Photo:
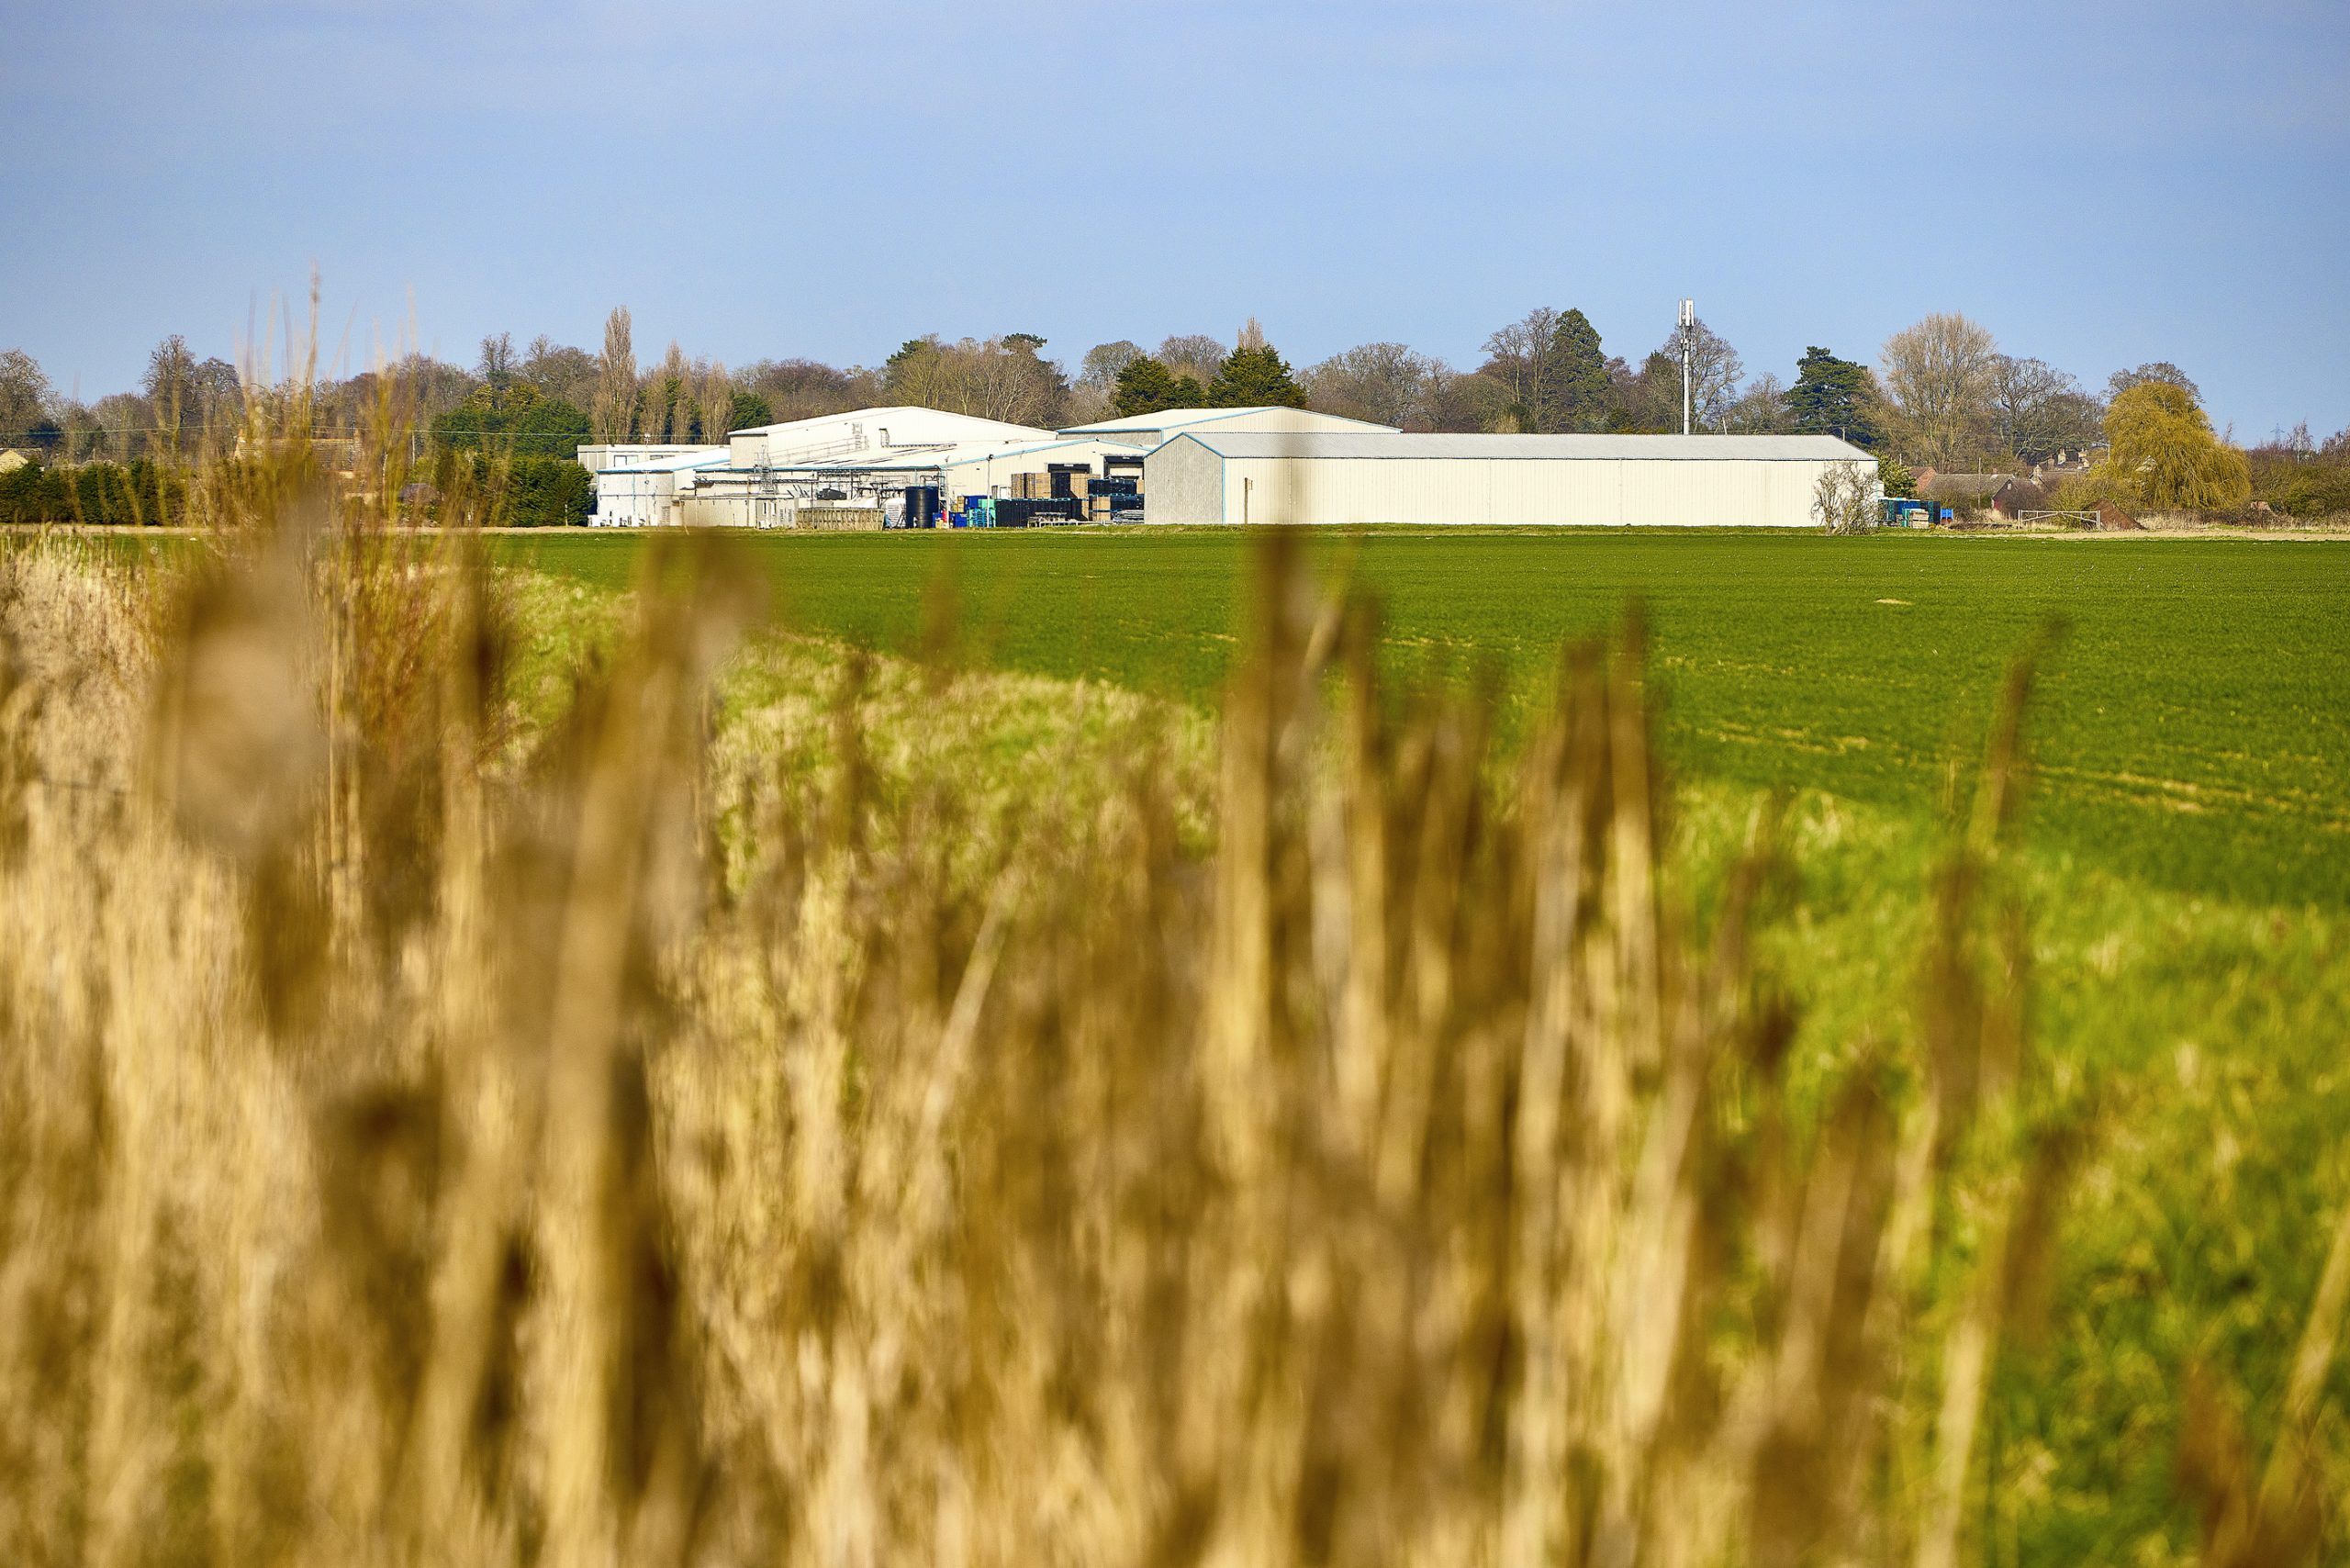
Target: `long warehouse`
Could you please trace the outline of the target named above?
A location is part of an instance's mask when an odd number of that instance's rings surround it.
[[[1813,501],[1820,476],[1840,464],[1857,464],[1873,477],[1876,461],[1863,450],[1832,437],[1751,435],[1227,434],[1197,430],[1178,433],[1148,454],[1144,469],[1149,517],[1154,523],[1450,524],[1547,524],[1596,526],[1818,526]]]

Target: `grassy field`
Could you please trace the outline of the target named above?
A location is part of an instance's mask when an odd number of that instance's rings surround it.
[[[1636,599],[1647,612],[1664,709],[1664,754],[1684,776],[1765,788],[1814,788],[1908,815],[1931,812],[1963,738],[1978,734],[2000,669],[2042,628],[2061,617],[2067,633],[2046,658],[2031,725],[2040,779],[2033,843],[2165,890],[2269,905],[2350,904],[2350,549],[2328,543],[1717,535],[1382,532],[1318,541],[1324,570],[1350,573],[1383,604],[1390,666],[1496,673],[1521,712],[1548,684],[1561,638],[1602,629]],[[789,621],[806,630],[876,649],[909,651],[920,638],[925,594],[941,577],[956,584],[972,651],[986,664],[1027,673],[1098,678],[1203,706],[1213,701],[1232,655],[1245,542],[1232,533],[757,536]],[[567,534],[509,542],[519,558],[614,588],[632,580],[640,540]]]
[[[1977,1552],[1984,1562],[2183,1562],[2191,1556],[2174,1473],[2190,1417],[2181,1394],[2197,1366],[2240,1380],[2255,1443],[2270,1440],[2302,1303],[2317,1289],[2329,1215],[2349,1187],[2350,1078],[2338,1068],[2350,1017],[2350,551],[2333,544],[2252,542],[1380,532],[1314,541],[1325,577],[1350,575],[1382,603],[1390,672],[1491,673],[1522,729],[1545,707],[1561,638],[1604,629],[1637,599],[1648,620],[1663,754],[1678,776],[1679,865],[1702,910],[1715,908],[1760,793],[1789,795],[1790,901],[1757,936],[1760,965],[1800,1007],[1793,1092],[1816,1103],[1859,1060],[1912,1035],[1947,790],[1973,763],[2007,663],[2055,620],[2065,629],[2043,655],[2028,728],[2036,774],[2024,829],[2031,1029],[2053,1093],[2097,1103],[2098,1131],[2074,1200],[2047,1331],[2004,1358],[1987,1404]],[[756,538],[788,621],[805,632],[887,652],[914,648],[935,585],[955,586],[969,655],[1001,669],[1103,680],[1211,711],[1237,655],[1247,540],[1209,533]],[[512,542],[544,571],[616,588],[632,579],[642,542],[567,535]]]

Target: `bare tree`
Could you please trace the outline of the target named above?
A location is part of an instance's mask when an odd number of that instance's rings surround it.
[[[1431,361],[1421,404],[1427,431],[1479,432],[1492,428],[1494,409],[1502,403],[1502,388],[1478,372],[1459,372],[1441,360]]]
[[[118,393],[100,398],[90,409],[97,437],[92,455],[101,455],[119,462],[141,454],[155,425],[154,407],[140,394]]]
[[[1203,334],[1173,335],[1163,340],[1155,357],[1176,376],[1190,375],[1204,386],[1214,378],[1226,356],[1226,351],[1221,340]]]
[[[1407,429],[1429,429],[1426,405],[1436,366],[1426,357],[1399,342],[1371,342],[1347,350],[1304,371],[1301,378],[1308,393],[1311,409]]]
[[[642,386],[643,402],[642,431],[643,439],[650,443],[679,443],[690,434],[693,372],[679,344],[673,339],[658,365],[644,376]]]
[[[1726,407],[1719,421],[1719,428],[1728,432],[1761,434],[1787,433],[1795,429],[1795,420],[1787,404],[1785,385],[1773,373],[1766,372],[1757,377]]]
[[[722,363],[713,361],[701,371],[699,386],[699,440],[706,444],[723,444],[730,433],[735,388]]]
[[[889,362],[885,393],[893,401],[1023,424],[1050,426],[1058,420],[1067,388],[1058,365],[1042,359],[1035,349],[1043,341],[1023,333],[1004,338],[948,342],[933,334],[908,343]]]
[[[48,377],[33,356],[19,349],[0,350],[0,447],[26,442],[46,418],[52,395]]]
[[[879,402],[887,396],[878,374],[864,369],[844,370],[811,360],[789,359],[781,361],[760,361],[746,368],[737,379],[747,388],[767,398],[774,420],[784,422],[845,411]]]
[[[1689,329],[1689,399],[1693,430],[1724,430],[1745,373],[1741,359],[1732,346],[1699,319]],[[1683,353],[1682,330],[1678,326],[1656,353],[1668,358],[1673,365],[1676,393]],[[1677,407],[1668,428],[1676,432],[1680,428]]]
[[[1087,423],[1112,416],[1118,375],[1128,364],[1144,356],[1141,347],[1130,341],[1121,340],[1093,346],[1082,358],[1067,402],[1065,419],[1071,423]]]
[[[1682,375],[1677,349],[1651,351],[1636,371],[1619,358],[1610,363],[1618,430],[1637,433],[1673,433],[1681,431]]]
[[[479,360],[475,373],[486,383],[494,388],[501,388],[516,376],[516,356],[510,333],[502,332],[481,339]]]
[[[1483,345],[1488,359],[1478,374],[1501,389],[1500,408],[1493,412],[1492,422],[1518,433],[1551,429],[1557,395],[1558,329],[1562,319],[1560,312],[1549,307],[1538,307],[1522,319],[1493,331]]]
[[[518,368],[519,376],[533,385],[549,398],[559,400],[584,410],[592,407],[596,394],[599,368],[597,357],[580,349],[558,344],[543,334],[532,341]]]
[[[200,397],[197,379],[197,363],[180,334],[171,334],[152,351],[140,382],[158,440],[166,449],[177,450],[183,431],[197,428],[201,421]]]
[[[2040,361],[2000,354],[1993,356],[1988,409],[1993,437],[2002,452],[2026,463],[2042,462],[2061,451],[2087,447],[2097,436],[2102,410],[2073,377]]]
[[[591,413],[591,429],[599,443],[626,442],[632,433],[637,393],[637,375],[633,351],[630,311],[624,307],[615,308],[608,318]]]
[[[1141,348],[1130,341],[1119,340],[1093,346],[1082,358],[1076,384],[1080,387],[1107,390],[1114,386],[1118,374],[1135,360],[1144,356]]]
[[[1933,314],[1888,339],[1881,350],[1882,385],[1892,409],[1897,447],[1913,461],[1944,469],[1979,455],[1988,442],[1998,348],[1991,332],[1959,313]]]
[[[2151,382],[2160,382],[2181,387],[2199,407],[2202,401],[2198,386],[2179,367],[2168,362],[2148,362],[2131,369],[2115,371],[2109,379],[2106,396],[2108,402],[2132,387]]]
[[[312,415],[319,429],[344,433],[374,427],[378,417],[386,417],[395,428],[422,427],[465,401],[479,385],[467,371],[421,353],[411,353],[339,381],[322,381],[314,387]]]

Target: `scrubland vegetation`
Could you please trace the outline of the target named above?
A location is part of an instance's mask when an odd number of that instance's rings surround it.
[[[1673,727],[1762,723],[1730,705],[1656,724],[1654,689],[1682,681],[1676,623],[1609,610],[1529,678],[1447,680],[1410,646],[1408,596],[1382,630],[1375,565],[1335,580],[1262,537],[1210,704],[959,658],[985,585],[938,580],[896,648],[777,631],[760,605],[769,571],[708,538],[648,541],[624,588],[493,562],[478,535],[393,528],[403,449],[381,444],[346,491],[285,439],[198,476],[203,546],[154,556],[36,538],[0,557],[0,1556],[21,1562],[2280,1562],[2340,1560],[2345,1297],[2350,954],[2338,905],[2194,893],[2032,849],[2034,792],[2077,764],[2037,721],[2064,656],[2035,621],[1949,674],[1973,691],[1938,743],[1944,785],[1920,811],[1828,790],[1759,790]]]

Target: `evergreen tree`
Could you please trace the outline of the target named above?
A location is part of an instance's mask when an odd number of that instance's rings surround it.
[[[436,417],[429,426],[435,443],[442,449],[464,452],[510,451],[515,455],[573,459],[578,446],[589,441],[590,417],[568,403],[545,398],[527,381],[509,380],[502,390],[486,383],[476,388],[459,406]]]
[[[1150,356],[1138,356],[1127,362],[1118,372],[1113,386],[1111,407],[1118,417],[1147,415],[1171,409],[1201,406],[1202,395],[1198,381],[1190,375],[1175,376],[1163,363]]]
[[[728,423],[728,431],[755,428],[775,422],[772,408],[768,398],[756,391],[736,390],[733,396],[731,415]]]
[[[1274,347],[1261,342],[1254,346],[1243,344],[1227,356],[1205,391],[1205,406],[1218,408],[1281,407],[1302,409],[1306,407],[1307,396]]]
[[[1875,393],[1873,378],[1866,365],[1840,359],[1822,347],[1809,346],[1798,363],[1798,378],[1785,397],[1798,432],[1834,435],[1867,449],[1875,447],[1883,438],[1874,418]]]
[[[1561,319],[1554,331],[1552,372],[1560,430],[1573,432],[1595,432],[1610,428],[1614,390],[1599,335],[1580,308],[1572,308]]]

